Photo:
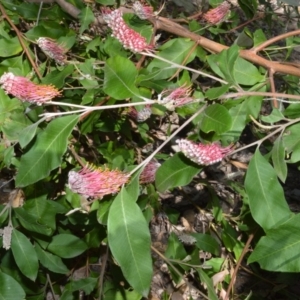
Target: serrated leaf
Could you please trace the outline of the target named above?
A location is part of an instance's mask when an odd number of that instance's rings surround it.
[[[287,165],[285,161],[285,150],[282,139],[278,138],[274,143],[272,151],[272,160],[274,168],[280,180],[284,183],[286,179],[287,175]]]
[[[172,157],[170,158],[162,164],[163,165],[157,169],[156,175],[155,184],[158,191],[163,192],[169,189],[180,186],[184,186],[190,183],[194,176],[199,173],[202,169],[202,167],[191,162],[191,161],[184,157],[182,153],[177,153]]]
[[[48,246],[46,250],[47,250],[56,255],[63,258],[72,258],[77,256],[83,253],[88,248],[85,242],[81,239],[71,234],[59,234],[55,236],[54,236]]]
[[[0,290],[0,299],[3,300],[17,300],[15,299],[25,300],[26,295],[23,289],[19,283],[12,277],[0,271],[0,283],[1,281]]]
[[[129,59],[119,56],[110,57],[106,62],[104,69],[104,82],[103,89],[105,93],[114,98],[118,100],[122,100],[134,96],[139,95],[139,91],[134,84],[137,73],[136,67],[134,65]]]
[[[286,222],[279,226],[273,229],[267,231],[267,235],[261,238],[248,260],[248,263],[258,262],[261,267],[266,270],[277,272],[300,272],[299,247],[300,247],[299,230],[300,215],[298,214],[292,217]]]
[[[38,181],[49,175],[52,170],[58,167],[61,163],[62,157],[67,148],[68,138],[78,120],[78,116],[66,116],[55,119],[51,122],[44,131],[39,134],[38,135],[34,145],[30,150],[21,157],[19,168],[16,178],[16,186],[23,187]]]
[[[12,232],[11,247],[14,258],[18,267],[23,274],[27,277],[33,281],[36,279],[38,271],[38,260],[37,255],[33,246],[28,239],[24,234],[15,229]]]
[[[284,196],[283,187],[278,183],[277,176],[274,170],[271,166],[260,153],[258,149],[251,160],[248,169],[245,180],[245,188],[249,198],[249,204],[252,216],[257,223],[265,230],[270,229],[280,222],[282,222],[288,218],[291,213]]]
[[[145,297],[147,297],[149,292],[152,276],[152,263],[150,251],[151,241],[148,225],[141,211],[136,202],[132,200],[125,188],[123,188],[114,201],[110,209],[108,219],[108,239],[110,248],[113,255],[119,264],[126,279],[135,290]]]
[[[230,115],[227,109],[223,106],[219,104],[213,104],[206,108],[204,113],[203,116],[201,124],[201,130],[206,133],[208,133],[212,131],[214,131],[219,134],[223,133],[230,129],[232,122],[231,116]]]
[[[66,274],[70,271],[68,269],[63,262],[61,258],[48,252],[44,250],[37,244],[35,244],[35,247],[38,258],[42,265],[49,270],[55,273],[62,274]]]

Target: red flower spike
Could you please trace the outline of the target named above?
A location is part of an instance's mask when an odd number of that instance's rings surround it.
[[[59,45],[53,40],[48,38],[42,37],[40,37],[37,41],[38,46],[42,49],[44,53],[54,60],[57,63],[60,65],[64,65],[66,60],[66,54],[65,56],[66,49],[65,49]]]
[[[118,39],[125,49],[129,49],[133,52],[141,52],[147,50],[151,50],[153,47],[147,43],[145,38],[135,31],[128,26],[125,22],[122,17],[122,13],[119,9],[112,11],[108,9],[102,9],[104,22],[105,20],[108,26],[112,29],[112,36]]]
[[[17,76],[10,72],[8,73],[4,73],[0,78],[0,84],[7,94],[10,94],[22,101],[33,103],[40,105],[48,101],[51,101],[55,96],[60,96],[60,92],[52,85],[40,85],[33,83],[25,77]]]
[[[211,165],[220,161],[228,154],[231,152],[231,146],[223,148],[217,143],[209,144],[197,144],[185,139],[181,139],[176,141],[178,145],[181,152],[188,158],[194,162],[200,165]]]
[[[122,185],[127,183],[129,179],[129,175],[118,170],[110,170],[106,168],[96,168],[88,165],[82,169],[78,172],[74,171],[70,171],[68,177],[68,184],[70,189],[75,193],[77,193],[87,197],[101,198],[106,195],[111,194],[117,193]]]
[[[224,2],[215,8],[210,10],[206,13],[203,16],[204,20],[205,20],[209,23],[213,24],[217,24],[221,22],[224,19],[228,12],[230,8],[230,4],[225,1]]]

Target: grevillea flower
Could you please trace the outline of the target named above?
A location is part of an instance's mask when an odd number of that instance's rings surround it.
[[[102,9],[104,22],[105,20],[108,26],[112,29],[112,36],[118,39],[125,49],[129,49],[133,52],[141,52],[147,50],[151,50],[153,47],[146,43],[146,39],[138,33],[129,27],[125,22],[122,17],[122,13],[119,9],[112,11],[108,9]]]
[[[147,120],[151,115],[152,113],[150,105],[147,105],[139,111],[137,111],[135,107],[130,107],[128,113],[129,116],[133,119],[138,122],[143,122]]]
[[[66,54],[65,56],[66,51],[63,47],[59,45],[53,40],[49,38],[44,37],[40,37],[37,41],[37,43],[44,53],[54,60],[55,60],[55,62],[61,65],[64,65],[66,60]]]
[[[140,2],[136,1],[133,5],[133,7],[132,7],[135,13],[139,18],[143,20],[148,19],[153,16],[153,8],[150,6],[143,6]]]
[[[167,96],[162,98],[163,99],[159,99],[158,103],[164,105],[167,109],[172,110],[173,110],[177,107],[179,107],[185,105],[194,101],[194,99],[190,96],[191,92],[191,88],[189,87],[183,87],[185,86],[177,88],[176,89],[170,92],[169,90],[163,91],[161,94],[162,97],[164,94],[168,94]]]
[[[208,23],[215,24],[216,24],[222,21],[225,17],[230,8],[230,4],[225,1],[224,2],[215,8],[210,10],[206,13],[203,15],[204,21],[205,19]]]
[[[68,180],[69,188],[74,192],[82,195],[88,197],[101,198],[105,195],[117,193],[122,185],[126,183],[129,179],[129,175],[118,170],[110,170],[106,168],[97,168],[93,166],[87,165],[82,169],[78,172],[74,171],[70,171],[68,176]]]
[[[145,184],[150,183],[155,181],[155,175],[157,170],[161,165],[160,163],[155,160],[151,160],[145,167],[140,175],[140,179],[139,180],[141,184]]]
[[[19,99],[23,101],[34,103],[40,105],[48,101],[49,101],[55,97],[60,95],[60,93],[54,86],[50,85],[40,85],[33,83],[25,77],[17,76],[10,72],[8,73],[4,73],[0,78],[0,84],[7,94],[10,94]]]
[[[217,143],[209,144],[197,144],[185,139],[181,139],[176,141],[179,147],[180,151],[182,151],[185,156],[194,162],[200,165],[210,165],[220,161],[229,153],[231,152],[231,146],[223,148]]]

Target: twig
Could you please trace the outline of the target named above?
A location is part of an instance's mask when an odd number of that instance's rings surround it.
[[[226,296],[225,296],[224,300],[228,300],[229,298],[230,293],[236,278],[238,270],[244,257],[248,251],[249,249],[250,244],[253,238],[254,238],[254,233],[250,234],[241,254],[239,258],[233,273],[228,287],[226,292]]]
[[[3,16],[14,30],[16,33],[20,43],[24,51],[36,73],[39,79],[41,80],[42,77],[35,63],[31,57],[30,53],[29,53],[28,49],[23,40],[22,35],[18,29],[14,24],[7,14],[3,6],[0,3],[0,10]]]

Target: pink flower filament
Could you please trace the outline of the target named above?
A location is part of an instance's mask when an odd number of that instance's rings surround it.
[[[118,170],[110,170],[106,168],[97,168],[88,165],[82,169],[78,172],[74,171],[69,172],[68,182],[70,189],[74,192],[82,195],[88,197],[101,198],[106,195],[111,194],[117,193],[122,185],[128,182],[129,178],[129,175]]]
[[[10,72],[8,73],[4,73],[0,78],[0,83],[3,89],[5,90],[6,94],[10,94],[22,101],[33,103],[40,105],[46,102],[51,100],[55,97],[60,96],[60,92],[52,85],[39,85],[32,82],[25,77],[17,76]]]
[[[66,56],[65,54],[66,50],[51,39],[50,38],[40,37],[37,41],[37,43],[44,53],[54,60],[55,60],[55,62],[61,65],[64,65],[66,60]]]

